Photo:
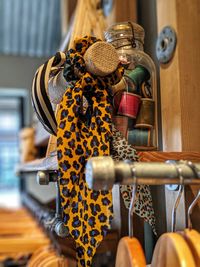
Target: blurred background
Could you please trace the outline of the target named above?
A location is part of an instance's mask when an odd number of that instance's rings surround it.
[[[31,0],[0,0],[0,266],[27,266],[30,258],[37,262],[33,267],[57,266],[70,267],[75,267],[75,245],[73,240],[66,237],[66,232],[58,213],[59,195],[54,182],[44,186],[39,185],[36,178],[38,168],[44,165],[44,157],[50,155],[52,160],[49,164],[54,168],[57,164],[54,141],[38,120],[32,106],[31,99],[32,80],[37,69],[58,51],[66,51],[71,37],[81,29],[90,21],[90,31],[94,35],[102,29],[101,35],[107,27],[116,22],[131,21],[138,23],[144,28],[145,32],[144,50],[154,61],[157,73],[157,82],[155,103],[157,108],[156,121],[156,130],[158,134],[158,146],[154,152],[139,151],[143,161],[164,161],[168,159],[190,159],[195,162],[199,162],[200,156],[200,136],[199,125],[200,115],[199,104],[200,100],[199,81],[200,53],[199,44],[200,0],[173,0],[167,1],[157,0]],[[113,267],[119,238],[128,234],[128,209],[125,208],[122,197],[118,194],[116,198],[118,202],[116,229],[112,229],[99,247],[93,266],[98,267]],[[156,219],[156,226],[158,237],[171,229],[171,212],[177,192],[168,190],[163,186],[151,186],[152,196]],[[167,25],[171,25],[177,35],[177,44],[171,61],[162,65],[156,57],[156,43],[159,32]],[[150,264],[156,239],[148,225],[140,218],[134,218],[135,235],[141,243],[148,263]],[[187,186],[177,214],[177,225],[180,230],[186,227],[187,209],[200,188]],[[199,231],[200,211],[198,205],[192,215],[193,227]],[[40,253],[46,253],[56,261],[53,265],[39,264],[41,257]],[[165,51],[165,39],[162,44]]]
[[[0,0],[0,205],[11,206],[19,206],[19,182],[15,174],[15,166],[20,160],[19,133],[21,128],[33,126],[34,116],[30,96],[32,81],[36,69],[58,50],[61,43],[61,2],[58,0]]]

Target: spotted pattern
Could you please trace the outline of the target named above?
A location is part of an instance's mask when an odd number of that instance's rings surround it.
[[[123,69],[120,64],[114,73],[105,77],[100,78],[91,74],[86,71],[83,55],[88,47],[98,40],[93,37],[85,37],[75,41],[75,49],[70,49],[66,56],[66,67],[64,71],[64,76],[67,81],[71,80],[76,81],[74,88],[68,87],[66,90],[59,108],[58,115],[57,146],[57,151],[59,170],[59,184],[64,222],[76,243],[78,266],[91,266],[92,262],[92,258],[95,253],[97,247],[109,229],[111,220],[113,215],[112,196],[110,191],[95,191],[88,188],[85,179],[84,169],[88,158],[95,156],[103,156],[110,155],[110,144],[112,141],[112,130],[111,117],[112,111],[109,91],[109,87],[119,82],[123,74]],[[82,109],[83,96],[87,99],[88,108],[83,116]]]
[[[150,224],[155,235],[156,235],[155,221],[155,217],[152,200],[150,189],[151,188],[147,185],[139,185],[137,186],[137,190],[136,199],[134,205],[134,212]],[[136,151],[133,146],[128,144],[128,142],[122,134],[113,125],[113,130],[112,128],[113,136],[113,140],[111,153],[114,160],[118,161],[121,160],[125,160],[138,161],[138,157]],[[126,208],[129,208],[132,195],[132,186],[126,185],[122,185],[121,184],[120,189]]]

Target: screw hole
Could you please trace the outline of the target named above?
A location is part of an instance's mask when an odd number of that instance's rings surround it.
[[[162,40],[160,44],[162,51],[165,51],[167,48],[169,42],[168,38],[166,38]]]

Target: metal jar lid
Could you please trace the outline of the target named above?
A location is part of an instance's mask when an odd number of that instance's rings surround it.
[[[106,31],[104,35],[106,40],[108,43],[112,43],[116,48],[119,48],[120,45],[119,42],[123,41],[123,45],[121,46],[127,45],[131,45],[134,47],[135,42],[137,41],[143,44],[144,44],[144,39],[145,33],[143,28],[138,24],[131,22],[120,22],[122,23],[117,23],[110,26]]]

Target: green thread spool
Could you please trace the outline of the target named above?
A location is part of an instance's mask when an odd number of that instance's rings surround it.
[[[131,79],[131,80],[133,83],[133,85],[131,86],[129,86],[128,91],[132,92],[132,91],[136,93],[135,91],[135,87],[138,90],[143,82],[149,80],[150,78],[150,74],[148,70],[144,67],[140,65],[139,65],[135,67],[136,68],[130,71],[126,71],[125,73],[125,77]],[[140,93],[139,91],[138,93]]]
[[[124,77],[126,81],[127,87],[127,91],[135,94],[138,94],[139,91],[137,87],[131,79],[132,78],[127,77],[129,76],[124,76]]]
[[[129,144],[136,146],[143,147],[150,147],[152,146],[153,138],[152,130],[150,129],[134,129],[129,131],[128,132],[128,140]]]
[[[135,128],[150,128],[154,127],[155,119],[155,101],[151,99],[147,98],[141,98],[141,104],[139,112],[137,117],[136,122]]]

